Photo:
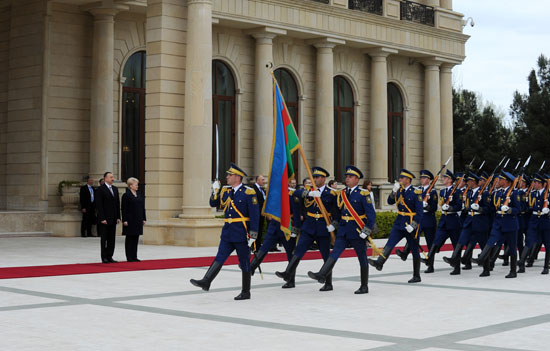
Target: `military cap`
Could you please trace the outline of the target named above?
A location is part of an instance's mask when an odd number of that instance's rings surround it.
[[[347,165],[345,175],[352,175],[356,176],[360,179],[363,178],[363,175],[361,171],[356,167],[352,165]]]

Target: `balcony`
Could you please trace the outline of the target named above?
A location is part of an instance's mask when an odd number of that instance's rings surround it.
[[[362,11],[379,15],[383,15],[383,0],[349,0],[348,7],[349,9]]]
[[[431,26],[435,26],[435,11],[433,7],[424,5],[410,1],[401,1],[400,6],[400,16],[401,20],[404,20],[422,24]]]

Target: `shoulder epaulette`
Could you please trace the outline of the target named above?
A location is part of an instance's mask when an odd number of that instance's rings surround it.
[[[370,194],[369,190],[360,188],[360,193],[362,196],[366,196]]]
[[[415,194],[422,194],[422,190],[421,190],[417,188],[415,188]]]
[[[247,186],[245,186],[245,191],[246,195],[256,195],[256,194],[255,190]]]

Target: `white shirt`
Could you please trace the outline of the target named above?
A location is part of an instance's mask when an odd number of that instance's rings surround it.
[[[114,196],[114,192],[112,188],[112,185],[110,185],[106,183],[105,183],[107,186],[112,195]]]
[[[241,182],[238,186],[234,187],[233,188],[234,193],[236,193],[240,188],[243,184]]]
[[[255,186],[260,190],[262,194],[264,199],[265,199],[266,196],[265,193],[261,187],[261,186],[256,183],[255,182]]]

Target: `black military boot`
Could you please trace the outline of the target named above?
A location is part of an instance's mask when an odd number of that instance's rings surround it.
[[[379,271],[383,270],[383,266],[387,259],[391,253],[391,248],[385,246],[382,255],[379,255],[377,259],[376,260],[370,259],[368,259],[369,264],[374,267]]]
[[[514,252],[510,254],[510,270],[509,274],[504,277],[507,278],[516,278],[517,276],[517,271],[516,273],[517,265],[517,254],[518,253]]]
[[[461,268],[464,270],[471,270],[472,268],[471,260],[473,253],[474,248],[475,250],[475,244],[470,243],[467,247],[462,256],[461,263],[465,266]]]
[[[534,255],[533,256],[533,260],[538,260],[538,256],[541,250],[543,244],[542,242],[537,244],[536,243]]]
[[[483,270],[479,277],[485,277],[490,276],[490,262],[489,260],[485,260],[483,264]]]
[[[434,244],[431,248],[428,254],[428,258],[426,259],[422,259],[422,261],[429,267],[423,272],[426,273],[433,273],[434,271],[434,264],[435,256],[438,251],[440,247]]]
[[[421,262],[420,257],[417,257],[413,256],[413,277],[407,282],[410,283],[416,283],[421,282],[420,272],[420,268]]]
[[[333,290],[332,279],[332,271],[327,274],[324,285],[318,290],[320,291],[331,291]]]
[[[251,295],[250,293],[251,281],[251,273],[249,272],[242,272],[242,290],[240,294],[233,299],[236,300],[243,300],[250,299]]]
[[[308,276],[312,279],[316,280],[320,283],[324,284],[326,282],[327,276],[331,273],[334,266],[336,262],[336,260],[331,257],[329,257],[326,262],[325,261],[319,272],[313,272],[309,271]]]
[[[499,246],[494,246],[490,255],[490,261],[491,263],[490,268],[491,272],[494,268],[500,252],[501,247]]]
[[[278,272],[278,271],[275,273],[277,277],[284,279],[285,281],[289,281],[295,274],[296,269],[301,259],[296,256],[293,256],[287,266],[284,272]]]
[[[538,253],[540,249],[538,246],[540,244],[535,244],[533,248],[530,250],[528,259],[527,259],[526,263],[526,267],[531,267],[534,265],[534,261],[537,259]]]
[[[283,289],[295,288],[295,277],[296,271],[294,270],[291,275],[291,276],[287,282],[280,288],[284,288]]]
[[[543,271],[540,273],[545,275],[548,274],[549,274],[550,264],[550,251],[545,247],[546,252],[545,253],[545,259]]]
[[[208,291],[211,283],[217,275],[221,269],[223,265],[220,263],[216,261],[214,261],[211,265],[202,279],[200,280],[191,279],[190,281],[194,286],[201,287],[204,291]]]
[[[460,266],[462,247],[462,245],[458,244],[457,244],[454,249],[451,257],[443,257],[444,261],[449,264],[453,267]]]
[[[508,266],[509,264],[509,257],[510,257],[508,245],[506,242],[504,245],[504,248],[503,255],[499,255],[498,258],[503,260],[503,262],[502,266]]]
[[[406,243],[402,252],[400,249],[396,249],[396,252],[395,250],[396,255],[400,257],[403,261],[406,261],[409,253],[410,253],[410,249],[408,245],[408,243]]]
[[[262,262],[263,261],[267,254],[268,253],[261,250],[258,250],[255,254],[254,252],[253,258],[250,264],[251,274],[251,276],[253,276],[256,270]]]
[[[517,263],[519,268],[517,273],[525,273],[525,268],[526,260],[528,259],[528,255],[531,250],[526,248],[525,247]]]
[[[471,261],[476,264],[480,265],[480,266],[484,264],[485,261],[489,261],[490,263],[490,258],[493,247],[491,247],[488,245],[486,245],[483,249],[478,258],[472,258]]]
[[[364,267],[360,267],[360,274],[361,284],[359,289],[354,292],[354,294],[364,294],[368,293],[368,285],[369,269],[368,265]]]

